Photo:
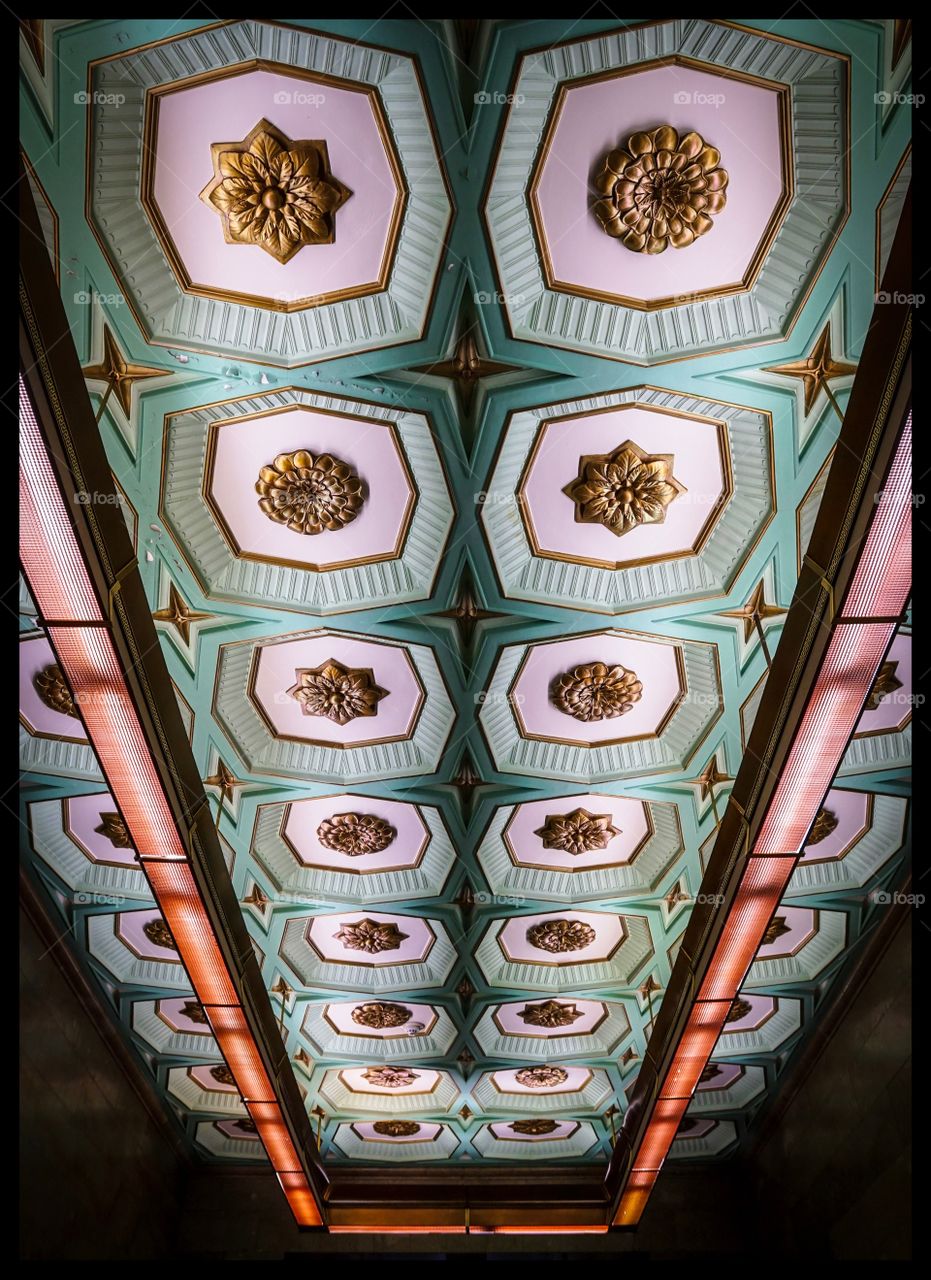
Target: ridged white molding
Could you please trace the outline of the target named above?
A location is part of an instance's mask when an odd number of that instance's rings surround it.
[[[506,959],[497,937],[509,921],[498,920],[491,923],[475,953],[478,965],[490,986],[557,994],[607,987],[614,993],[628,989],[653,953],[653,945],[648,919],[642,916],[624,915],[623,920],[627,934],[611,959],[558,965],[555,956],[549,964],[542,960],[537,964]]]
[[[190,34],[98,64],[93,71],[93,103],[89,127],[89,214],[120,287],[126,292],[149,341],[294,367],[348,353],[358,353],[421,338],[452,212],[413,58],[314,32],[244,20]],[[294,68],[336,76],[376,89],[409,191],[387,288],[379,293],[288,313],[184,293],[141,203],[147,91],[195,75],[259,60],[283,61]],[[118,95],[113,106],[106,95]]]
[[[870,828],[843,858],[809,864],[803,862],[798,864],[785,891],[785,897],[862,888],[892,856],[900,850],[905,838],[905,825],[908,803],[904,797],[876,794],[873,797],[873,814]]]
[[[345,748],[282,740],[273,735],[251,702],[247,687],[254,648],[263,643],[287,642],[322,634],[318,631],[304,631],[245,644],[235,643],[221,647],[214,701],[214,714],[250,772],[349,785],[355,782],[433,773],[438,767],[455,715],[432,648],[413,644],[396,646],[406,648],[425,690],[425,699],[411,736],[407,740]],[[338,632],[335,637],[371,639],[351,632]]]
[[[481,1155],[489,1159],[503,1159],[525,1161],[569,1159],[585,1155],[598,1139],[591,1124],[580,1121],[574,1132],[564,1138],[529,1138],[509,1140],[497,1137],[488,1125],[484,1126],[471,1138],[472,1144]]]
[[[439,811],[433,808],[418,806],[418,811],[429,831],[429,843],[418,866],[394,871],[354,871],[365,859],[353,858],[347,860],[354,872],[303,866],[281,836],[281,824],[287,804],[260,806],[253,836],[252,855],[268,873],[281,892],[304,895],[322,902],[381,903],[439,896],[457,855]],[[339,807],[344,813],[349,807],[344,800]]]
[[[63,829],[63,808],[60,799],[33,803],[27,807],[33,848],[40,858],[55,871],[81,902],[94,898],[112,900],[118,905],[119,900],[128,899],[153,902],[152,894],[144,874],[138,865],[122,866],[103,865],[92,861]]]
[[[768,412],[651,387],[643,387],[523,410],[512,416],[480,511],[505,596],[614,614],[661,603],[726,594],[774,513],[772,420]],[[618,569],[588,566],[534,554],[516,497],[527,461],[544,423],[552,418],[583,414],[626,405],[662,409],[714,419],[725,425],[731,459],[733,491],[705,544],[696,555]],[[566,501],[563,495],[554,493],[553,501]]]
[[[772,39],[764,32],[738,29],[705,19],[674,19],[654,25],[605,34],[523,56],[484,213],[510,327],[516,338],[646,365],[785,337],[814,276],[823,263],[845,218],[848,198],[846,174],[848,95],[846,60],[837,55]],[[744,293],[683,303],[656,311],[644,311],[546,288],[527,198],[542,136],[560,85],[604,72],[623,71],[676,53],[725,71],[734,68],[790,87],[790,129],[795,179],[794,194],[753,285]]]
[[[429,596],[453,519],[453,505],[429,424],[425,416],[338,396],[320,395],[296,387],[221,403],[191,408],[169,416],[165,424],[165,453],[159,510],[171,535],[183,551],[208,598],[324,615],[386,604],[423,600]],[[218,525],[202,492],[211,424],[298,405],[394,425],[417,491],[409,527],[400,556],[374,563],[320,571],[236,557]]]
[[[496,810],[476,854],[493,896],[516,899],[518,904],[526,899],[569,903],[593,900],[608,900],[651,895],[672,863],[684,851],[677,804],[664,802],[646,802],[653,825],[653,833],[631,863],[604,867],[600,869],[576,871],[526,866],[513,862],[504,840],[504,829],[517,806],[505,806]],[[572,796],[552,799],[553,811],[575,808]],[[604,855],[610,856],[610,844]]]
[[[547,742],[523,738],[508,693],[525,653],[533,645],[508,645],[501,651],[479,714],[498,771],[509,773],[521,773],[591,784],[682,770],[723,710],[716,644],[687,640],[668,641],[664,636],[650,636],[653,643],[675,643],[682,653],[687,690],[659,737],[609,745],[589,745]],[[567,716],[567,737],[573,730]],[[606,635],[625,633],[607,631]]]
[[[847,913],[819,910],[817,932],[795,955],[769,959],[759,957],[754,961],[744,982],[746,988],[777,985],[783,983],[803,982],[812,980],[833,960],[842,952],[846,943]]]
[[[518,1113],[523,1115],[554,1114],[560,1112],[587,1112],[600,1110],[613,1095],[613,1087],[606,1073],[602,1069],[594,1068],[588,1083],[580,1090],[565,1093],[540,1090],[505,1093],[494,1084],[491,1071],[482,1075],[472,1091],[472,1096],[485,1115]]]
[[[346,951],[347,961],[323,960],[306,939],[306,931],[314,916],[303,916],[288,921],[284,928],[279,953],[305,987],[321,987],[352,991],[366,991],[370,995],[409,991],[443,984],[457,958],[457,954],[441,922],[432,919],[428,922],[436,937],[424,960],[404,963],[385,963],[369,964],[353,963],[350,958],[354,953]]]
[[[189,1032],[174,1031],[156,1012],[156,1001],[140,1000],[132,1003],[131,1026],[133,1031],[158,1052],[175,1056],[187,1056],[198,1059],[219,1060],[221,1055],[212,1035],[200,1035]],[[188,991],[181,994],[196,1000],[193,992]]]
[[[404,1028],[398,1028],[399,1034],[387,1036],[358,1034],[346,1035],[340,1034],[323,1015],[328,1001],[317,1000],[308,1004],[301,1023],[301,1033],[317,1055],[352,1061],[412,1061],[446,1056],[459,1031],[443,1006],[433,1005],[437,1018],[429,1031],[416,1035],[404,1035]],[[370,994],[357,994],[356,1003],[363,1003],[371,998]],[[338,1002],[347,1003],[352,1000],[340,993]]]
[[[326,1071],[319,1087],[319,1095],[335,1113],[358,1115],[370,1114],[376,1116],[440,1115],[447,1113],[459,1096],[459,1090],[447,1073],[441,1073],[435,1088],[430,1093],[366,1093],[350,1090],[340,1078],[339,1069],[331,1069]]]
[[[416,1163],[446,1159],[459,1147],[459,1139],[450,1126],[443,1124],[435,1138],[425,1141],[406,1140],[400,1141],[367,1141],[359,1137],[349,1124],[343,1123],[338,1126],[332,1140],[337,1149],[349,1158],[363,1160],[367,1163]]]
[[[105,967],[120,983],[137,985],[152,989],[162,989],[173,992],[189,990],[190,981],[182,964],[157,961],[136,956],[117,935],[114,929],[116,914],[105,913],[87,916],[87,945],[89,953]]]

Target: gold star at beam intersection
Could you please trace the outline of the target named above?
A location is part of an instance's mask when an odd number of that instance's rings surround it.
[[[743,620],[743,638],[746,644],[754,633],[757,619],[762,623],[771,618],[786,614],[788,609],[765,602],[765,583],[761,580],[755,589],[746,605],[737,610],[720,611],[719,616]]]
[[[808,416],[822,387],[837,409],[829,384],[832,379],[856,374],[856,366],[848,363],[836,361],[832,358],[830,322],[828,322],[807,358],[781,365],[766,367],[765,372],[801,379],[804,387],[804,414]]]
[[[192,625],[215,617],[208,613],[191,610],[174,584],[170,582],[169,589],[169,602],[166,607],[154,612],[152,616],[154,620],[167,623],[175,628],[184,644],[188,646],[190,639],[190,630]]]
[[[132,389],[135,382],[166,375],[166,370],[128,362],[123,356],[109,327],[104,325],[104,349],[103,358],[100,363],[82,368],[86,380],[107,382],[108,386],[105,399],[113,392],[117,396],[126,418],[130,417]]]

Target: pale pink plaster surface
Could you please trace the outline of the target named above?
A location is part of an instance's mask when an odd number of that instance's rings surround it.
[[[621,565],[639,559],[665,556],[690,550],[725,493],[718,426],[637,407],[546,424],[524,491],[535,533],[541,550]],[[582,456],[610,454],[629,440],[649,455],[673,455],[672,476],[687,489],[669,502],[663,522],[640,525],[619,537],[601,524],[576,522],[576,503],[561,490],[578,476]]]
[[[377,281],[394,206],[399,195],[367,95],[265,71],[255,71],[163,95],[160,102],[154,186],[155,200],[188,274],[196,285],[285,301],[291,301]],[[331,173],[354,193],[335,213],[335,243],[304,247],[285,265],[257,246],[225,243],[219,212],[198,197],[213,177],[212,143],[240,143],[264,117],[291,140],[325,140]],[[320,103],[306,101],[321,96]]]
[[[349,912],[316,916],[307,928],[307,937],[325,959],[335,959],[349,964],[381,966],[423,960],[433,946],[434,937],[426,921],[418,917],[398,916],[364,908]],[[398,948],[373,954],[349,949],[334,937],[343,924],[357,923],[367,918],[379,923],[394,923],[400,932],[407,935]]]
[[[327,1004],[325,1011],[326,1020],[342,1034],[356,1036],[367,1036],[379,1038],[414,1037],[418,1023],[423,1030],[435,1022],[434,1010],[431,1006],[401,998],[395,999],[384,997],[378,998],[389,1003],[396,1004],[410,1011],[411,1016],[408,1022],[401,1026],[382,1029],[371,1028],[354,1022],[352,1018],[352,1011],[365,1003],[371,1002],[374,997],[365,997],[353,1001]]]
[[[134,850],[130,848],[118,848],[104,835],[94,829],[102,824],[102,814],[117,812],[116,805],[108,792],[74,796],[64,800],[66,825],[72,838],[89,857],[91,861],[122,864],[128,866],[138,865]]]
[[[429,1093],[441,1075],[438,1071],[422,1068],[410,1068],[418,1077],[412,1084],[394,1088],[377,1085],[366,1079],[364,1074],[366,1066],[340,1069],[339,1076],[345,1085],[354,1092],[390,1096]]]
[[[912,700],[912,647],[910,635],[901,634],[896,636],[884,661],[899,663],[894,673],[902,687],[884,697],[875,711],[864,711],[856,727],[855,736],[865,733],[893,730],[901,726],[911,710]]]
[[[591,1076],[590,1068],[574,1066],[562,1066],[567,1075],[567,1080],[557,1085],[545,1088],[533,1088],[518,1082],[516,1076],[518,1069],[492,1072],[492,1080],[499,1090],[506,1093],[517,1093],[535,1096],[543,1096],[564,1093],[574,1093],[585,1087]]]
[[[804,849],[801,860],[819,861],[838,857],[856,834],[862,831],[866,826],[869,803],[869,793],[832,789],[826,796],[823,807],[831,811],[839,821],[836,829],[821,841]]]
[[[643,802],[621,797],[587,793],[532,802],[518,806],[507,827],[507,838],[517,861],[566,870],[584,870],[588,867],[627,863],[648,830],[646,807]],[[542,838],[534,833],[542,827],[549,815],[569,814],[580,808],[593,815],[610,814],[612,824],[620,832],[609,841],[605,849],[574,855],[562,850],[544,848]]]
[[[77,717],[72,717],[48,707],[41,699],[33,684],[35,676],[46,667],[58,663],[49,641],[43,635],[19,642],[19,674],[20,710],[33,728],[41,734],[86,742],[87,738],[82,721]]]
[[[337,795],[296,801],[291,806],[282,830],[304,865],[322,866],[342,871],[369,872],[388,867],[410,866],[416,863],[421,854],[427,831],[415,805],[373,797],[353,795]],[[375,816],[389,823],[396,833],[394,840],[383,851],[351,857],[323,846],[317,836],[318,827],[326,819],[346,813]]]
[[[501,1005],[495,1011],[495,1020],[506,1033],[543,1038],[565,1037],[589,1033],[606,1015],[606,1006],[600,1001],[574,999],[570,997],[553,996],[559,1005],[573,1005],[576,1011],[582,1015],[566,1027],[551,1028],[539,1027],[526,1022],[518,1016],[526,1007],[546,1003],[546,998],[521,1001]]]
[[[537,190],[544,231],[556,279],[562,283],[646,301],[689,294],[739,282],[749,266],[782,193],[780,126],[776,92],[703,71],[674,66],[630,74],[569,90]],[[659,255],[635,254],[604,233],[591,211],[593,173],[608,150],[623,148],[632,132],[651,129],[670,123],[682,136],[694,130],[721,152],[721,163],[729,175],[726,209],[714,216],[714,227],[696,242],[680,250],[670,247]]]
[[[675,646],[605,633],[532,646],[512,695],[526,731],[531,734],[575,742],[598,743],[632,738],[653,733],[677,699],[679,686]],[[627,713],[613,719],[584,722],[556,708],[550,701],[550,686],[555,678],[581,664],[597,663],[622,666],[635,672],[643,686],[641,698]]]
[[[218,427],[211,494],[238,548],[246,554],[324,567],[356,559],[387,555],[395,550],[412,493],[390,426],[385,423],[298,408],[242,421],[231,421]],[[259,506],[261,498],[255,488],[261,469],[271,465],[279,454],[305,450],[316,456],[327,453],[350,466],[365,484],[365,501],[355,520],[339,529],[306,536],[270,519]]]
[[[556,910],[543,914],[510,918],[498,934],[498,942],[504,953],[517,961],[532,964],[583,964],[605,959],[616,950],[623,937],[623,925],[620,917],[612,914],[562,910]],[[533,946],[527,939],[527,933],[535,925],[543,921],[564,919],[583,922],[595,930],[595,940],[583,948],[554,954]]]
[[[276,644],[263,645],[259,651],[253,698],[264,711],[278,735],[348,745],[406,735],[420,699],[420,690],[403,647],[356,640],[335,634]],[[375,684],[389,693],[378,702],[375,716],[359,716],[341,726],[323,716],[305,716],[297,700],[286,692],[297,684],[297,670],[316,668],[333,658],[346,667],[371,669]]]

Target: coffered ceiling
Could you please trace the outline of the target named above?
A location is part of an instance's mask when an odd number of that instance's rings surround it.
[[[328,1162],[604,1161],[637,1077],[798,578],[910,172],[906,45],[892,67],[893,20],[577,22],[490,22],[485,61],[471,64],[438,22],[123,20],[38,23],[40,47],[24,39],[22,145],[40,220],[113,473],[115,492],[130,528],[159,639],[295,1077]],[[25,587],[20,598],[23,853],[190,1146],[203,1160],[253,1162],[264,1154],[150,893]],[[725,1158],[751,1133],[858,939],[877,925],[907,859],[912,635],[903,627],[671,1151],[671,1159]]]

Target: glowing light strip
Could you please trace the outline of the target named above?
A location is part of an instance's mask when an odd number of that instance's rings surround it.
[[[25,384],[20,377],[21,496],[24,516],[20,555],[29,587],[76,703],[98,761],[121,812],[145,874],[221,1050],[246,1104],[296,1221],[302,1226],[320,1226],[323,1221],[238,997],[236,983],[227,966],[162,787],[140,721],[64,501]]]
[[[895,622],[855,621],[861,619],[899,617],[905,609],[911,586],[911,417],[909,413],[869,526],[838,622],[827,648],[777,786],[743,872],[723,930],[717,940],[698,995],[632,1161],[614,1219],[615,1226],[636,1226],[732,1003],[754,959],[826,793],[833,781],[895,629]]]

